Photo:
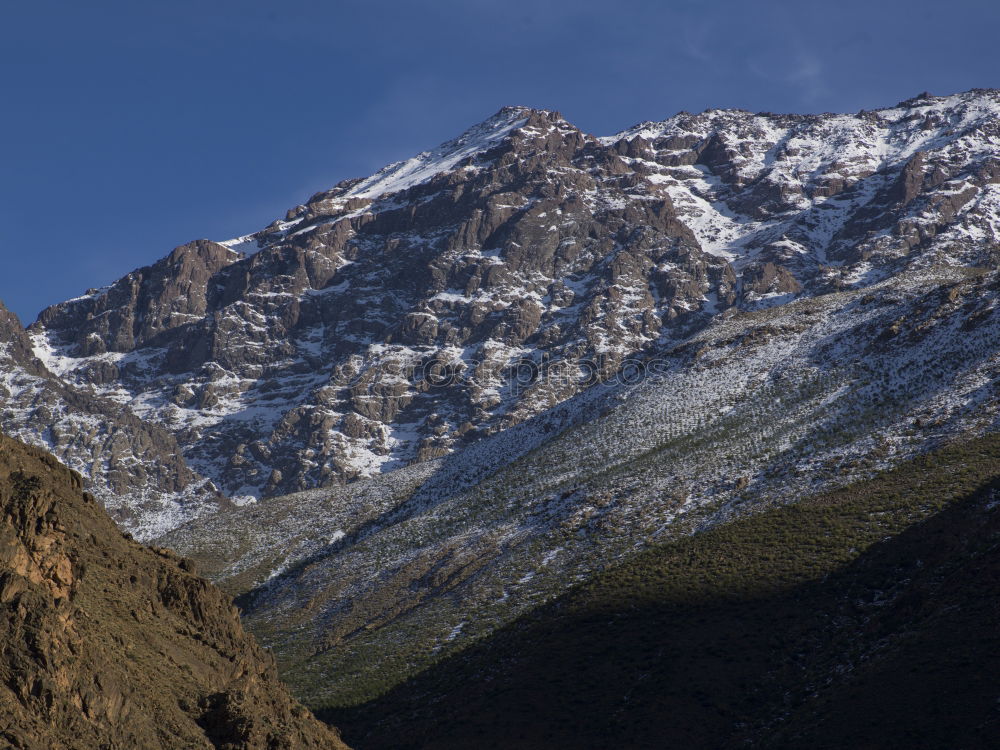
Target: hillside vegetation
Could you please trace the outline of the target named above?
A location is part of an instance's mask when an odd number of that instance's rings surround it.
[[[995,677],[1000,671],[1000,436],[992,435],[918,458],[874,479],[729,523],[643,553],[429,669],[376,700],[357,707],[324,706],[321,714],[344,728],[346,738],[360,748],[607,748],[807,747],[812,748],[991,747],[1000,729]]]

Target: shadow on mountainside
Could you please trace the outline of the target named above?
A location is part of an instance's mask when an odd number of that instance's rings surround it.
[[[1000,725],[994,677],[1000,668],[1000,437],[991,436],[914,461],[871,481],[728,524],[644,554],[435,665],[376,700],[354,708],[320,707],[320,716],[341,726],[347,739],[360,748],[517,748],[886,747],[991,747]]]

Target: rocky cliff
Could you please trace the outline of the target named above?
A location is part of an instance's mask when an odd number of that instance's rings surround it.
[[[84,491],[80,475],[65,468],[52,455],[0,435],[0,639],[0,743],[23,750],[173,748],[344,748],[337,735],[291,699],[277,677],[273,659],[242,629],[236,609],[224,595],[193,572],[192,564],[161,549],[144,547],[122,534],[92,496]]]
[[[110,398],[74,387],[51,373],[35,355],[28,336],[17,317],[0,304],[0,427],[7,433],[45,449],[85,477],[86,488],[96,496],[116,521],[146,539],[206,512],[212,512],[229,503],[210,482],[190,469],[174,436],[162,427],[144,420]]]
[[[716,110],[641,124],[611,137],[594,138],[553,112],[508,107],[454,140],[364,179],[347,180],[307,201],[259,232],[221,243],[196,241],[108,286],[44,311],[31,329],[36,354],[75,387],[113,400],[174,434],[189,464],[233,497],[260,497],[360,478],[454,451],[542,412],[614,374],[632,355],[653,356],[683,342],[716,317],[783,304],[793,299],[867,287],[891,277],[942,266],[983,267],[997,261],[1000,94],[974,91],[950,97],[921,96],[886,109],[849,115],[782,115]]]

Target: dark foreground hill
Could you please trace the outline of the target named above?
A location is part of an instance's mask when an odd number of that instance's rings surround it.
[[[727,524],[642,554],[429,669],[379,699],[355,709],[328,710],[350,741],[367,750],[413,748],[966,748],[995,747],[1000,728],[1000,436],[994,435],[919,458],[872,480]]]
[[[142,546],[122,534],[92,496],[82,491],[81,478],[46,453],[0,435],[0,746],[27,750],[177,748],[268,748],[345,748],[335,731],[323,726],[289,696],[277,677],[273,659],[241,628],[237,611],[222,593],[192,572],[190,563],[166,551]]]

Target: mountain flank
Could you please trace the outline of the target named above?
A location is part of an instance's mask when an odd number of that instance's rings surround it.
[[[82,479],[45,452],[0,435],[0,638],[0,745],[27,750],[135,750],[139,748],[202,748],[249,749],[346,748],[335,731],[316,721],[308,711],[291,698],[278,679],[273,658],[241,628],[238,613],[226,596],[193,572],[193,564],[162,549],[141,546],[119,530],[91,494],[82,490]]]
[[[872,477],[930,450],[1000,430],[1000,90],[976,90],[945,97],[922,96],[872,112],[808,115],[711,110],[638,125],[606,138],[585,133],[554,112],[510,106],[441,146],[317,194],[261,230],[223,242],[194,241],[104,287],[51,307],[26,331],[12,324],[0,347],[0,428],[45,446],[85,476],[89,488],[127,531],[192,558],[227,593],[239,596],[244,622],[275,654],[293,692],[307,705],[339,710],[383,698],[386,691],[558,599],[567,590],[648,550],[710,536],[738,519]],[[368,730],[402,746],[414,741],[377,711]],[[874,515],[844,549],[867,550],[883,531]],[[442,743],[457,730],[443,724],[433,731]],[[483,727],[500,696],[469,726]]]
[[[361,707],[321,711],[344,728],[346,738],[365,748],[608,748],[991,748],[1000,730],[1000,707],[995,679],[1000,666],[1000,438],[993,435],[927,455],[868,481],[723,525],[678,542],[654,548],[584,584]]]

